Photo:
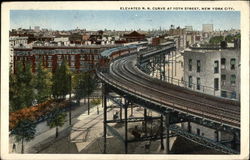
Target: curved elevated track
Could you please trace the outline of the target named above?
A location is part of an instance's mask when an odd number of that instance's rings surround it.
[[[151,77],[139,70],[136,66],[136,55],[131,55],[124,57],[120,58],[114,61],[110,64],[109,73],[100,73],[99,76],[102,80],[111,83],[116,86],[131,93],[136,94],[155,102],[159,103],[168,108],[181,112],[201,117],[218,123],[222,123],[235,128],[240,128],[240,103],[238,102],[220,98],[199,93],[177,86],[156,79]]]

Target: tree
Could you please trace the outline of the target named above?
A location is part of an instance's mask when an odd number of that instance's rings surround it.
[[[242,35],[239,34],[235,35],[236,40],[237,39],[240,39],[242,37],[240,36]]]
[[[92,92],[93,92],[96,87],[96,78],[91,73],[87,72],[83,73],[82,73],[76,76],[76,80],[74,81],[76,81],[75,92],[75,96],[76,98],[78,103],[80,103],[80,99],[83,98],[88,97],[88,116],[90,112],[90,110],[89,97]]]
[[[222,36],[214,36],[216,37],[212,37],[209,41],[210,44],[215,45],[220,45],[221,41],[223,41],[224,37]]]
[[[99,98],[97,99],[93,99],[91,103],[94,105],[99,105],[101,103],[101,99]]]
[[[10,91],[9,89],[10,96],[9,101],[10,99],[10,105],[11,111],[13,111],[29,106],[31,106],[34,100],[34,87],[33,76],[30,63],[27,63],[24,67],[22,63],[18,62],[17,65],[15,74],[11,73],[10,74],[10,81],[9,86],[10,84]]]
[[[70,77],[71,73],[67,64],[65,60],[63,60],[60,67],[58,67],[53,75],[52,80],[53,84],[52,85],[52,93],[53,95],[56,99],[61,98],[65,99],[66,95],[70,92]]]
[[[74,90],[75,92],[75,96],[76,98],[78,103],[80,103],[80,99],[83,98],[87,97],[88,96],[93,92],[96,87],[96,80],[94,76],[92,75],[90,74],[92,73],[84,72],[86,73],[81,73],[74,76],[73,85]]]
[[[42,66],[41,62],[39,62],[36,75],[35,82],[35,86],[36,92],[35,96],[37,101],[37,103],[41,103],[49,99],[49,98],[51,94],[52,77],[52,75],[47,69]]]
[[[28,141],[27,142],[33,139],[34,139],[36,131],[36,126],[31,120],[25,119],[20,121],[19,122],[15,128],[11,131],[11,134],[15,135],[15,138],[17,142],[20,142],[20,140],[22,144],[21,153],[24,153],[24,141]]]
[[[9,106],[10,112],[11,112],[15,111],[19,109],[20,99],[18,92],[20,92],[19,88],[17,87],[19,87],[16,81],[17,81],[16,78],[15,74],[10,71],[9,76],[9,98],[10,108]]]
[[[227,42],[226,41],[222,41],[220,44],[222,49],[228,48],[227,47]]]
[[[80,103],[80,99],[86,96],[87,95],[85,90],[86,86],[85,84],[86,80],[86,78],[87,78],[85,73],[78,73],[80,74],[76,74],[73,78],[73,86],[75,94],[75,97],[77,101],[77,103]]]
[[[57,99],[58,99],[60,95],[59,91],[61,86],[59,85],[61,85],[60,80],[59,78],[60,74],[58,67],[55,68],[57,68],[55,72],[53,73],[52,78],[52,89],[51,87],[53,97]]]
[[[234,36],[233,36],[229,34],[229,36],[228,34],[225,38],[225,41],[231,43],[229,42],[233,43],[234,41]]]
[[[99,114],[99,104],[100,104],[102,100],[99,98],[97,99],[93,99],[91,103],[96,106],[97,106],[97,114]]]
[[[65,123],[66,113],[61,111],[60,109],[55,109],[54,112],[53,110],[47,120],[47,123],[50,128],[56,128],[56,139],[58,136],[58,127],[64,126],[62,125]]]

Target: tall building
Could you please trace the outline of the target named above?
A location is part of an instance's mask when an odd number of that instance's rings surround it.
[[[193,27],[191,26],[185,26],[186,31],[193,31]]]
[[[11,68],[12,69],[13,69],[14,55],[14,48],[17,47],[22,47],[26,46],[28,41],[28,37],[11,36],[10,36],[9,41],[9,64]]]
[[[202,31],[205,32],[213,32],[213,24],[203,24],[202,27]]]
[[[240,49],[236,48],[229,48],[223,49],[219,48],[197,47],[198,48],[193,48],[185,50],[184,55],[184,80],[186,83],[186,87],[199,92],[203,92],[203,93],[217,96],[231,99],[235,99],[239,100],[240,96]]]
[[[39,26],[35,26],[34,29],[35,32],[39,32],[40,31],[40,27]]]

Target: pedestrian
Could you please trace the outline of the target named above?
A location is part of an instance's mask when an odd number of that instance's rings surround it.
[[[12,152],[16,152],[16,145],[17,144],[13,143]]]

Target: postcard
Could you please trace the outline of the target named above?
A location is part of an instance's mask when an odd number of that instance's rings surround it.
[[[243,159],[249,159],[249,4],[244,1],[94,1],[87,2],[2,2],[1,59],[1,159]]]

